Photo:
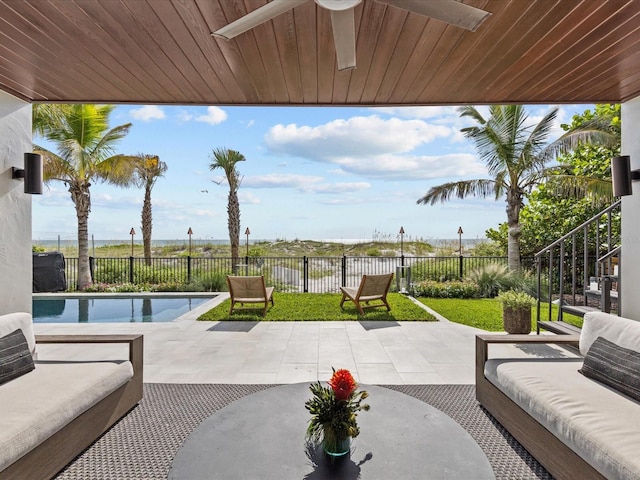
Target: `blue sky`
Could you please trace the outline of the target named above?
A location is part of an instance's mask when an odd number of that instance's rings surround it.
[[[193,239],[227,239],[227,185],[221,171],[209,171],[212,150],[218,148],[236,149],[247,158],[237,166],[242,178],[239,194],[241,209],[241,232],[250,227],[251,239],[329,239],[344,240],[380,238],[394,239],[403,225],[406,239],[426,239],[457,238],[458,227],[462,226],[465,239],[484,238],[487,229],[506,220],[504,200],[468,198],[434,206],[417,205],[415,201],[435,185],[462,179],[487,178],[486,169],[478,160],[473,145],[460,133],[460,129],[471,124],[470,120],[459,117],[455,107],[400,107],[374,108],[153,106],[119,105],[111,115],[111,126],[132,122],[129,135],[118,144],[118,154],[156,154],[169,166],[166,175],[157,181],[152,193],[154,239],[186,239],[189,227],[193,229]],[[139,233],[135,240],[141,241],[140,222],[143,190],[123,189],[98,183],[91,187],[92,209],[89,219],[89,233],[97,240],[130,240],[129,232],[132,227]],[[76,239],[76,220],[74,207],[63,183],[53,182],[46,187],[43,196],[33,196],[33,240],[57,239],[70,240]],[[587,105],[561,106],[556,129],[549,139],[554,139],[562,133],[559,124],[593,106]],[[552,107],[530,106],[530,122],[534,124]]]

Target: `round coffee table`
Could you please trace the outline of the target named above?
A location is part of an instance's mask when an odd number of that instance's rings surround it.
[[[371,480],[428,479],[495,480],[494,473],[483,451],[463,428],[444,413],[425,403],[402,393],[376,386],[361,386],[371,394],[367,400],[371,407],[371,411],[358,413],[358,422],[361,432],[353,441],[350,455],[332,462],[320,449],[305,443],[305,434],[310,415],[303,405],[311,396],[309,383],[273,387],[245,397],[230,404],[212,415],[193,431],[176,454],[168,476],[169,480],[223,479],[228,480],[281,480],[362,479]]]

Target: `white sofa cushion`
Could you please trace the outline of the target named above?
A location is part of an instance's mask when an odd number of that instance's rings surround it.
[[[512,400],[604,476],[609,479],[636,480],[640,478],[640,456],[637,449],[640,444],[640,403],[577,372],[582,364],[581,359],[489,359],[485,365],[485,376]]]
[[[32,318],[29,313],[19,312],[10,314],[0,315],[0,337],[7,335],[17,329],[21,329],[26,339],[31,353],[35,360],[36,343],[32,323]]]
[[[0,471],[17,460],[132,378],[133,368],[130,361],[122,362],[36,362],[36,370],[2,385],[0,389]]]
[[[624,348],[640,352],[640,322],[633,320],[620,317],[602,312],[590,312],[585,315],[582,329],[580,335],[580,352],[585,357],[592,344],[598,337],[602,337],[611,342]]]

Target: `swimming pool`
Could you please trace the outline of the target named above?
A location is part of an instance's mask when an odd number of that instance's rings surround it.
[[[68,298],[58,296],[33,298],[32,303],[33,308],[32,313],[34,323],[108,323],[125,322],[129,323],[140,322],[167,322],[172,321],[212,299],[214,295],[205,297],[199,296],[183,296],[142,296],[110,297],[98,296],[76,296]]]

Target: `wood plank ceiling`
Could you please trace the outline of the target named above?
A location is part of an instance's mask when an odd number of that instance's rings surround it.
[[[337,72],[329,13],[310,1],[228,42],[211,37],[210,33],[267,2],[261,0],[0,0],[0,88],[22,99],[37,102],[85,102],[229,105],[421,105],[511,103],[569,103],[622,102],[640,95],[640,0],[463,0],[493,13],[475,33],[371,0],[364,0],[355,10],[357,42],[357,69]]]

